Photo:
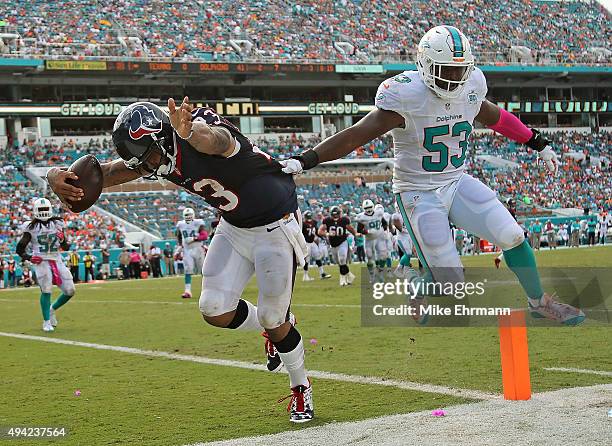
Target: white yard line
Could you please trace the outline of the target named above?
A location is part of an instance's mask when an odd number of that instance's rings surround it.
[[[543,370],[561,372],[575,373],[588,374],[612,377],[612,371],[605,371],[586,369],[572,368],[552,367],[548,367]]]
[[[138,355],[199,363],[211,365],[224,366],[251,370],[264,371],[269,373],[264,365],[241,361],[220,359],[191,355],[186,355],[128,347],[82,342],[58,338],[28,335],[15,333],[0,332],[0,336],[25,340],[44,342],[83,347],[101,350],[107,350]],[[481,400],[492,400],[502,398],[497,395],[470,389],[464,389],[406,381],[379,378],[321,371],[308,370],[309,377],[360,384],[378,385],[423,392],[448,395],[457,397]]]
[[[566,444],[597,445],[609,444],[612,428],[607,412],[612,405],[612,384],[587,387],[573,388],[535,394],[530,401],[514,401],[496,400],[451,406],[445,409],[446,417],[433,417],[429,411],[387,416],[355,422],[332,423],[321,426],[287,431],[272,435],[240,438],[212,443],[196,443],[188,446],[290,446],[364,446],[379,445],[383,446],[494,445],[516,444],[525,445],[562,445]]]

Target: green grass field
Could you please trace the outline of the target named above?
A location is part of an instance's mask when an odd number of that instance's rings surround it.
[[[276,401],[289,393],[287,377],[282,374],[158,358],[0,336],[0,383],[0,425],[62,425],[69,428],[71,436],[58,442],[63,445],[174,445],[279,432],[303,427],[290,425],[284,404]],[[361,327],[359,287],[338,288],[336,268],[328,268],[334,279],[304,283],[298,273],[292,307],[307,349],[307,369],[376,377],[501,393],[501,378],[497,329],[493,327],[475,328]],[[197,310],[197,299],[181,301],[182,278],[79,285],[74,299],[57,313],[60,325],[53,334],[42,333],[37,289],[0,292],[0,331],[214,358],[264,363],[263,339],[256,333],[230,331],[206,326]],[[539,391],[612,382],[611,377],[547,371],[545,367],[558,367],[612,370],[612,351],[609,325],[587,323],[578,327],[529,327],[529,341],[533,391]],[[381,386],[315,379],[316,425],[448,406],[467,401],[459,397]],[[612,266],[612,250],[605,247],[537,253],[540,266]],[[465,266],[492,266],[492,256],[464,257]],[[243,295],[252,301],[257,295],[254,279]],[[194,284],[194,297],[199,295],[199,284]],[[519,307],[524,297],[513,295]],[[82,396],[73,395],[78,388]]]

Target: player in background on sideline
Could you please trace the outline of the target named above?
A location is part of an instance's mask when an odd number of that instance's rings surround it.
[[[176,232],[178,244],[183,247],[184,285],[185,288],[181,298],[191,298],[191,276],[195,274],[200,274],[202,270],[203,258],[202,239],[201,235],[206,234],[203,230],[205,225],[204,221],[200,219],[195,219],[195,211],[189,207],[184,209],[182,215],[184,219],[177,223]]]
[[[43,319],[43,331],[52,332],[59,322],[54,312],[68,302],[75,295],[75,289],[72,274],[65,265],[60,252],[60,248],[67,252],[70,247],[64,233],[64,221],[59,217],[53,216],[51,201],[45,198],[38,198],[33,205],[33,219],[22,224],[21,228],[23,235],[17,244],[16,251],[23,261],[28,261],[32,263],[41,292],[40,303]],[[51,296],[53,284],[61,288],[62,294],[51,305]],[[30,244],[32,255],[25,252]]]

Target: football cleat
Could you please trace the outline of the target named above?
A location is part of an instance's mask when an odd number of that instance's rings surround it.
[[[339,280],[339,284],[342,288],[342,286],[347,286],[348,284],[346,275],[342,275],[341,273]]]
[[[349,272],[346,276],[347,284],[350,285],[352,284],[355,279],[355,275],[351,272]]]
[[[310,274],[304,273],[303,277],[303,281],[310,281],[314,280],[313,278],[308,275]]]
[[[309,378],[309,386],[299,385],[295,387],[291,388],[291,395],[288,396],[279,400],[279,403],[288,398],[291,398],[287,408],[287,410],[290,414],[290,421],[294,423],[303,423],[311,421],[314,417],[314,408],[312,394],[312,384]]]
[[[329,274],[324,272],[324,273],[321,274],[321,278],[322,280],[331,278],[332,276]]]
[[[283,364],[279,354],[274,345],[270,339],[268,334],[265,330],[262,335],[265,339],[265,350],[267,358],[266,365],[268,371],[273,372],[278,372],[283,368]]]
[[[192,297],[192,296],[191,292],[187,291],[186,291],[180,296],[184,299],[187,299]]]
[[[585,315],[581,310],[567,304],[559,302],[555,300],[555,295],[550,295],[546,292],[542,296],[538,305],[532,305],[530,298],[528,304],[530,315],[534,318],[545,318],[559,322],[565,325],[574,326],[579,324],[584,321]]]
[[[495,267],[498,269],[499,269],[501,263],[501,259],[498,257],[497,256],[494,260]]]
[[[44,332],[53,332],[54,330],[53,325],[52,325],[50,320],[48,320],[43,322],[43,326],[42,328]]]
[[[267,369],[271,372],[278,372],[283,368],[283,364],[279,354],[271,340],[270,341],[268,332],[264,331],[260,334],[266,339],[265,344],[265,350],[267,358],[266,365]],[[289,312],[289,321],[294,327],[297,322],[294,314]]]
[[[402,265],[398,265],[395,269],[393,275],[394,273],[394,276],[401,279],[402,278],[404,278],[404,266]]]
[[[58,325],[58,321],[55,314],[55,311],[51,305],[50,310],[50,322],[53,327],[55,327]]]

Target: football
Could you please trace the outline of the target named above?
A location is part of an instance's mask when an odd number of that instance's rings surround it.
[[[78,201],[68,201],[72,207],[71,211],[77,213],[85,211],[95,203],[101,194],[103,187],[103,176],[100,164],[96,157],[92,155],[86,155],[76,160],[69,168],[69,171],[73,172],[78,176],[78,180],[67,179],[68,183],[83,190],[84,194],[83,198]]]

